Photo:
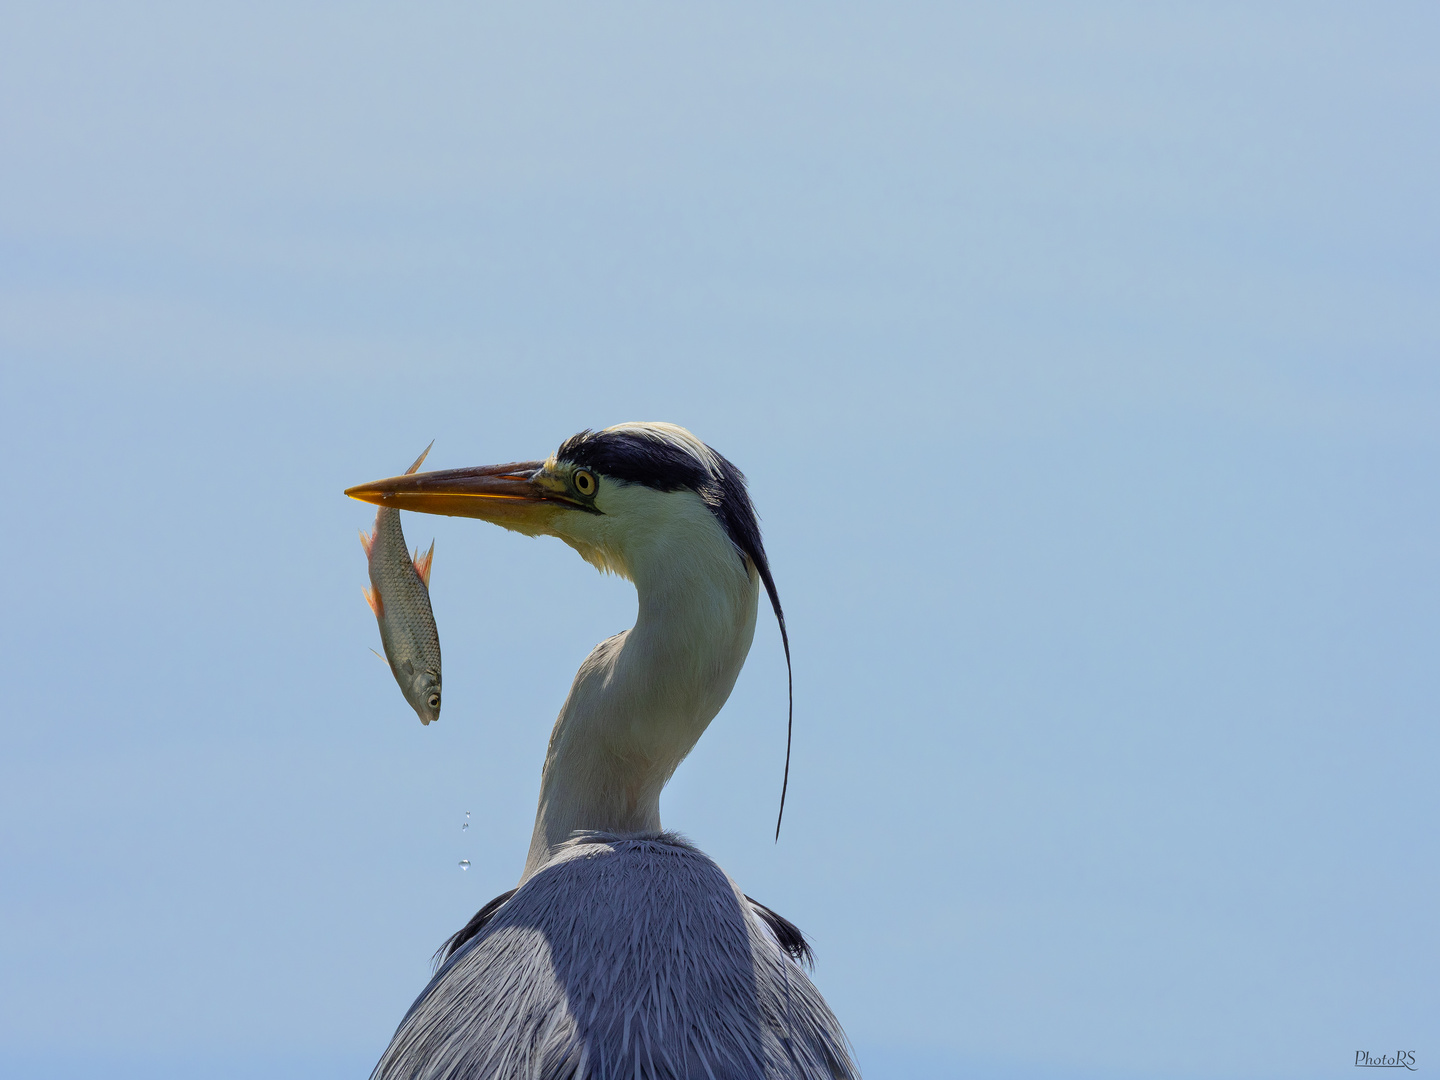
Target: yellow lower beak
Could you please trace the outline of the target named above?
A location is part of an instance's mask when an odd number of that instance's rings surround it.
[[[531,535],[551,532],[547,525],[558,514],[576,508],[574,504],[553,490],[535,482],[545,463],[537,461],[402,475],[345,489],[347,496],[384,507],[438,515],[472,517],[487,521]]]

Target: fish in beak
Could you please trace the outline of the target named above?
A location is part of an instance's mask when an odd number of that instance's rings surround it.
[[[434,546],[423,556],[409,553],[397,510],[381,504],[372,534],[361,533],[361,541],[366,554],[371,587],[365,590],[366,599],[377,619],[386,659],[405,698],[425,725],[439,719],[442,685],[440,644],[428,590]],[[428,446],[407,472],[414,475],[430,450]]]

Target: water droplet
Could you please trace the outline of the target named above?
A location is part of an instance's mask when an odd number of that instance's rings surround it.
[[[467,820],[471,818],[471,812],[467,810],[465,813],[465,816]]]
[[[470,826],[468,821],[462,824],[462,831],[467,831]]]
[[[462,859],[459,863],[460,868],[463,870],[468,870],[471,864],[469,859]]]

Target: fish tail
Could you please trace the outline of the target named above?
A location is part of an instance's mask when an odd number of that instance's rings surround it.
[[[365,587],[362,592],[373,613],[379,618],[384,618],[384,607],[383,602],[377,590],[369,587]]]
[[[430,443],[410,467],[406,470],[404,475],[409,475],[415,473],[424,461],[433,445],[434,439]]]
[[[421,557],[417,547],[412,558],[416,571],[428,590],[434,549],[434,540],[426,554]]]

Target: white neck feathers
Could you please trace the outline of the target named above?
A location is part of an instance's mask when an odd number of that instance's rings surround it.
[[[636,626],[599,644],[579,669],[550,738],[532,843],[522,881],[544,866],[558,846],[578,829],[623,833],[659,830],[659,792],[728,698],[749,651],[756,623],[760,580],[753,564],[734,547],[715,517],[692,491],[663,493],[629,484],[619,494],[634,512],[584,516],[561,536],[590,560],[634,581],[639,601]],[[626,528],[624,521],[644,523]]]

